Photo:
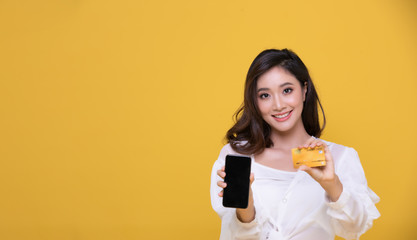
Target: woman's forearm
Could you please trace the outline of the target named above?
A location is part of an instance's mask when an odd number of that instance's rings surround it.
[[[339,179],[337,175],[335,175],[335,177],[333,180],[320,183],[323,188],[326,192],[332,202],[336,202],[339,198],[343,190],[343,186]]]
[[[238,208],[236,208],[236,213],[237,217],[241,222],[246,223],[252,222],[255,218],[255,210],[253,198],[252,194],[252,190],[250,190],[248,205],[248,207],[244,209]]]

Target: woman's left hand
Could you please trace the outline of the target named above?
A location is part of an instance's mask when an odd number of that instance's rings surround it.
[[[330,151],[325,143],[319,139],[311,137],[303,146],[298,147],[299,149],[304,148],[314,148],[318,146],[322,146],[325,152],[326,165],[319,167],[309,167],[305,165],[301,165],[299,169],[306,172],[315,180],[322,186],[327,193],[331,201],[337,201],[341,194],[343,190],[343,186],[335,172],[334,167],[334,162]]]

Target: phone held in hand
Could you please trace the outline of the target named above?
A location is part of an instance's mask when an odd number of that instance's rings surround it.
[[[227,155],[226,158],[225,171],[226,175],[224,180],[227,184],[223,191],[223,207],[242,208],[247,208],[248,204],[250,183],[251,161],[251,158],[247,156]]]

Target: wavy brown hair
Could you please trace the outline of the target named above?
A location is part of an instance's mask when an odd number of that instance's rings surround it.
[[[326,120],[323,109],[307,68],[299,57],[293,51],[286,49],[279,50],[275,49],[268,49],[260,53],[253,61],[248,71],[245,84],[244,97],[244,102],[234,115],[235,123],[233,127],[229,129],[226,135],[227,141],[234,150],[242,154],[252,154],[262,152],[265,148],[272,147],[273,143],[270,138],[271,132],[271,128],[263,119],[258,108],[256,90],[258,78],[263,74],[273,67],[278,66],[284,68],[296,78],[302,87],[306,84],[307,88],[306,96],[301,117],[305,129],[308,134],[316,137],[320,136],[326,124]],[[318,110],[319,105],[323,116],[323,125],[320,126]]]

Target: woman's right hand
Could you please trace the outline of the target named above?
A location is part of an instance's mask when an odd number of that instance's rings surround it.
[[[249,196],[248,207],[244,209],[238,208],[236,208],[236,214],[238,219],[242,222],[248,222],[246,223],[253,221],[255,217],[255,210],[254,205],[253,196],[251,188],[251,184],[253,183],[254,179],[254,173],[250,173],[250,183]],[[223,197],[224,188],[228,187],[227,186],[227,183],[223,182],[226,175],[225,170],[225,166],[222,167],[222,168],[217,171],[218,176],[222,178],[222,181],[217,181],[217,185],[223,189],[217,194],[221,197]]]
[[[225,167],[224,165],[221,169],[217,170],[217,175],[221,177],[222,179],[222,181],[218,181],[217,184],[218,186],[222,188],[222,190],[217,194],[221,197],[223,197],[223,189],[226,188],[227,184],[224,181],[224,179],[226,175],[225,171]]]

